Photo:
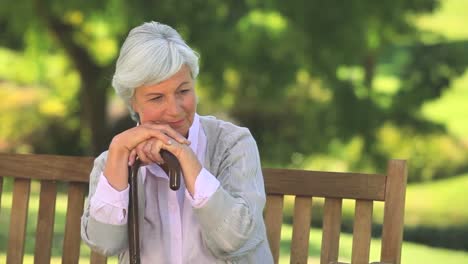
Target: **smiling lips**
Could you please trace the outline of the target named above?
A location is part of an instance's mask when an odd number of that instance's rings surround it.
[[[174,122],[168,122],[168,124],[172,127],[178,127],[182,126],[185,122],[184,121],[186,120],[182,119]]]

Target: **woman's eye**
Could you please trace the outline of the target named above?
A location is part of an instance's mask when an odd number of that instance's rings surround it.
[[[162,98],[162,96],[158,96],[151,98],[150,101],[160,101]]]
[[[180,90],[180,94],[181,93],[183,94],[188,92],[191,90],[189,89],[184,89]]]

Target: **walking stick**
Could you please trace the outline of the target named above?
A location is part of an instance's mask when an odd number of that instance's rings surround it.
[[[128,212],[129,216],[128,227],[129,247],[130,259],[130,264],[140,264],[140,258],[139,235],[139,230],[138,207],[138,196],[137,177],[139,168],[142,162],[137,158],[134,163],[129,169],[129,205]]]
[[[129,169],[129,206],[128,211],[129,215],[128,228],[129,246],[130,264],[140,264],[139,228],[138,205],[138,196],[137,177],[139,168],[142,162],[137,158],[134,163]],[[165,150],[161,150],[161,155],[164,160],[167,167],[167,171],[169,176],[169,187],[176,192],[180,187],[181,166],[179,162],[173,154]]]

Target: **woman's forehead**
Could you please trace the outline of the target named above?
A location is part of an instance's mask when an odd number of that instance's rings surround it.
[[[190,70],[187,66],[183,66],[179,71],[169,78],[161,82],[156,84],[139,87],[136,91],[143,94],[158,92],[163,92],[175,90],[184,85],[192,83],[193,81]]]

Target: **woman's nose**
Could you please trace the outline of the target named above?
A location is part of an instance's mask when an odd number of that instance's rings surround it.
[[[182,106],[181,108],[182,102],[176,98],[173,97],[170,101],[169,99],[168,105],[166,109],[166,113],[172,116],[178,116],[182,110]]]

